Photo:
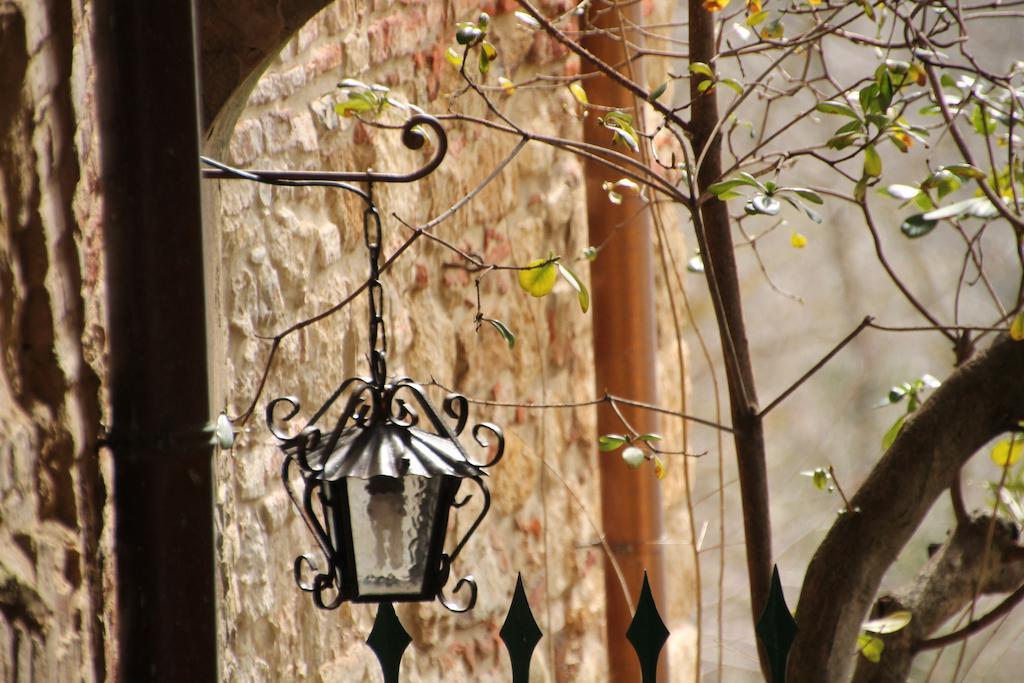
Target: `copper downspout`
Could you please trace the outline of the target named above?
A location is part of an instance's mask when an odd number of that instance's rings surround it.
[[[652,403],[657,401],[656,366],[656,326],[653,290],[652,245],[648,215],[634,193],[626,192],[622,204],[612,205],[602,184],[622,177],[601,164],[588,160],[585,165],[590,245],[606,245],[591,265],[596,390],[600,394],[608,393]],[[608,543],[623,573],[635,605],[646,569],[658,605],[665,606],[665,580],[661,547],[662,521],[660,485],[651,466],[631,470],[616,453],[601,455],[600,464],[603,527]],[[635,653],[624,635],[633,616],[615,572],[606,562],[605,583],[610,680],[616,683],[641,680]],[[631,95],[604,76],[584,81],[590,102],[630,110],[634,103]],[[608,64],[623,62],[622,44],[605,36],[589,36],[581,44]],[[623,406],[619,409],[632,428],[641,433],[658,431],[657,415]],[[584,140],[590,144],[611,146],[611,132],[597,122],[598,113],[592,110],[584,122]],[[598,433],[622,433],[625,428],[611,406],[605,404],[598,407]],[[590,26],[618,28],[618,13],[608,10],[596,18]],[[639,24],[639,2],[622,7],[623,16]],[[631,40],[638,43],[642,36],[634,35]]]

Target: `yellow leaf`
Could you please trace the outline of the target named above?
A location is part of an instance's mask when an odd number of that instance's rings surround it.
[[[927,82],[927,75],[922,65],[916,63],[912,63],[909,68],[907,76],[909,80],[913,80],[917,85],[924,86]]]
[[[588,105],[588,99],[585,91],[582,85],[577,80],[568,86],[570,91],[578,102],[584,105]]]
[[[717,12],[722,10],[730,4],[730,0],[705,0],[703,3],[703,8],[709,12]]]
[[[822,2],[822,0],[807,0],[809,5],[812,6],[819,6]]]
[[[993,448],[991,455],[992,460],[997,466],[1002,467],[1012,466],[1018,462],[1024,452],[1024,436],[1017,438],[1016,436],[1009,439],[1005,439],[996,444]]]
[[[914,143],[914,140],[906,132],[897,132],[892,135],[897,141],[897,147],[905,154]]]
[[[549,259],[538,259],[529,263],[526,269],[519,271],[518,279],[521,288],[532,296],[537,297],[542,297],[550,293],[555,283],[558,271],[557,264]]]
[[[660,457],[654,456],[653,460],[654,460],[655,471],[656,475],[659,480],[663,480],[667,476],[667,472],[666,467],[664,463]]]
[[[498,82],[505,92],[510,95],[516,93],[516,87],[512,81],[504,77],[499,77]]]
[[[877,637],[867,633],[861,633],[858,637],[857,644],[859,652],[869,661],[876,664],[880,661],[885,645],[883,640]]]
[[[463,59],[453,47],[449,47],[445,53],[445,59],[457,69],[461,68],[463,63]]]
[[[1022,311],[1016,315],[1011,324],[1009,332],[1011,337],[1014,341],[1024,341],[1024,311]]]
[[[759,13],[762,9],[762,4],[760,0],[747,0],[747,10],[748,14],[755,14]]]
[[[791,234],[790,241],[792,246],[797,249],[803,249],[807,245],[808,241],[806,237],[802,234],[798,232],[794,232]]]

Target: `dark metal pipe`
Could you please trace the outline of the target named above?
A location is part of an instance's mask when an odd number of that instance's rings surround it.
[[[198,164],[199,151],[193,9],[191,1],[139,2],[96,0],[94,8],[98,101],[109,313],[109,383],[112,417],[106,444],[113,452],[117,574],[118,678],[122,681],[216,681],[216,650],[211,442],[204,430],[211,418],[207,364],[206,309]]]

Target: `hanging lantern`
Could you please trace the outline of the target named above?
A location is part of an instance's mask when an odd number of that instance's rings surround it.
[[[283,484],[321,549],[322,564],[309,553],[295,559],[295,582],[323,609],[334,609],[344,601],[365,602],[440,600],[449,610],[461,612],[473,608],[478,590],[471,576],[459,579],[453,592],[467,588],[470,594],[459,604],[445,595],[453,562],[490,508],[490,494],[484,482],[485,469],[495,464],[503,454],[504,440],[501,430],[491,423],[476,424],[471,431],[477,446],[494,451],[488,463],[473,462],[458,439],[467,425],[468,401],[457,394],[445,398],[442,417],[432,406],[423,388],[407,378],[386,380],[386,336],[382,314],[383,297],[379,277],[381,232],[379,215],[371,203],[364,216],[364,230],[372,271],[368,286],[370,317],[370,378],[348,378],[295,436],[289,436],[279,423],[294,418],[300,410],[296,397],[280,397],[267,406],[267,422],[285,455],[282,471]],[[459,540],[449,545],[446,538],[451,510],[463,507],[474,494],[457,497],[466,480],[482,496],[482,509]],[[336,406],[342,406],[340,415],[324,429],[321,424]],[[301,491],[295,490],[293,472],[296,467],[302,482]],[[276,414],[285,405],[286,415]]]

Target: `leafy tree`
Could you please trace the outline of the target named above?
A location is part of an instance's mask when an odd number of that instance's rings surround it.
[[[675,206],[692,226],[697,248],[687,267],[704,274],[720,337],[741,490],[752,618],[757,621],[770,603],[778,612],[759,626],[762,671],[792,682],[843,679],[856,664],[855,681],[905,681],[916,653],[959,642],[992,623],[1024,597],[1024,550],[1016,540],[1024,517],[1024,342],[1024,164],[1021,160],[1024,63],[979,57],[979,41],[997,20],[1000,31],[1024,29],[1024,2],[1015,2],[761,0],[689,0],[682,21],[644,26],[626,4],[587,0],[556,14],[519,0],[520,10],[495,22],[484,12],[456,25],[446,58],[465,83],[438,118],[518,138],[512,157],[529,141],[599,160],[622,177],[605,188],[613,204],[634,193],[648,210],[669,222]],[[952,347],[951,371],[943,383],[928,375],[896,385],[883,402],[904,410],[880,440],[883,452],[864,481],[842,487],[827,462],[806,472],[816,487],[840,492],[844,505],[808,566],[795,611],[798,629],[790,649],[773,569],[764,418],[858,335],[871,328],[882,335],[913,332],[940,337]],[[832,205],[864,225],[894,294],[906,301],[917,320],[884,325],[869,317],[774,401],[760,403],[736,260],[737,250],[769,235],[788,214],[822,223],[821,209]],[[937,229],[957,234],[961,246],[947,257],[961,264],[959,275],[944,286],[946,313],[926,304],[884,249],[885,214],[900,211],[899,239],[924,240]],[[607,132],[607,147],[596,147],[523,129],[502,108],[508,97],[568,97],[579,115],[594,117]],[[949,493],[958,526],[904,590],[879,596],[882,577],[941,495]],[[501,31],[529,30],[579,59],[585,75],[549,74],[520,81],[502,62]],[[561,277],[577,292],[582,311],[589,308],[590,294],[565,255],[549,254],[524,265],[491,264],[459,251],[478,271],[515,267],[523,291],[544,297]],[[343,81],[336,111],[370,121],[392,109],[413,109],[382,86]],[[964,504],[960,470],[995,439],[989,512],[971,515]],[[601,451],[619,451],[632,466],[666,467],[656,434],[634,434],[602,434]],[[596,73],[611,79],[634,96],[634,107],[606,107],[587,96],[588,80]],[[586,39],[595,34],[621,42],[621,63],[610,65],[587,50]],[[964,290],[976,286],[986,295],[992,312],[984,319],[960,306]],[[1013,273],[991,274],[985,251],[1012,255]],[[975,613],[980,594],[1007,594],[1003,603],[985,615]],[[504,323],[477,313],[510,346],[516,334]],[[672,65],[661,73],[639,74],[650,57]],[[464,98],[485,103],[486,116],[464,113]],[[789,243],[798,250],[807,244],[807,236],[793,231]],[[946,635],[936,635],[958,613],[963,620]],[[593,261],[605,245],[594,245],[582,255]]]

